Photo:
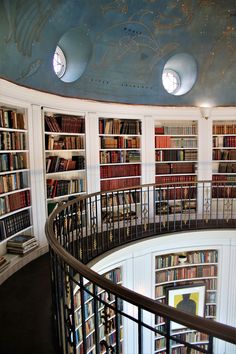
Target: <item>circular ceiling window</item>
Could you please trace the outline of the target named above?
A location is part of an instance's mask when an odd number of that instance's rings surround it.
[[[171,94],[175,94],[178,90],[179,89],[181,84],[180,82],[180,78],[177,72],[173,70],[169,69],[164,69],[162,76],[162,82],[164,87],[167,92]]]
[[[80,78],[84,73],[92,55],[92,44],[87,34],[80,28],[76,27],[71,29],[62,36],[59,41],[56,49],[53,61],[54,70],[56,74],[63,82],[70,83],[74,82]]]
[[[66,59],[64,54],[62,50],[59,46],[57,46],[54,54],[53,61],[53,67],[55,72],[58,77],[59,78],[63,78],[61,77],[65,74],[66,68]]]
[[[164,67],[162,75],[162,81],[164,89],[171,95],[179,96],[187,93],[191,90],[197,79],[197,64],[194,57],[187,53],[179,53],[169,58]]]

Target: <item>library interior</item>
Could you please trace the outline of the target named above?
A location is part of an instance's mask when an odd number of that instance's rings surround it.
[[[236,0],[0,0],[0,299],[0,354],[201,354],[236,354],[236,186],[236,83],[233,78],[236,73]]]

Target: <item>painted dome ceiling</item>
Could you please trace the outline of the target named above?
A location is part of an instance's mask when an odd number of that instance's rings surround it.
[[[28,0],[0,0],[0,77],[24,86],[65,96],[114,102],[137,104],[170,105],[200,105],[206,103],[212,105],[236,105],[236,0]],[[188,92],[182,92],[178,95],[171,95],[164,88],[162,82],[162,73],[166,63],[172,63],[179,74],[182,82],[189,86]],[[53,69],[53,55],[58,44],[63,47],[67,61],[68,69],[64,81],[58,78]],[[186,61],[185,58],[191,58],[191,62]]]

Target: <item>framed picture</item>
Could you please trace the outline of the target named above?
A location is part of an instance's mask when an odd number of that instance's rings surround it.
[[[205,298],[205,284],[195,284],[197,285],[175,287],[167,288],[168,305],[169,305],[175,308],[191,314],[200,316],[204,318]],[[173,322],[171,322],[171,329],[174,330],[186,327],[181,324]]]

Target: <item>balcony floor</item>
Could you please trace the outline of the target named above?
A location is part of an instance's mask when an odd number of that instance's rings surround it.
[[[36,260],[30,263],[13,275],[0,286],[0,325],[1,329],[0,340],[0,350],[1,354],[55,354],[59,352],[56,347],[52,321],[52,314],[51,291],[49,261],[49,255],[45,254]]]

